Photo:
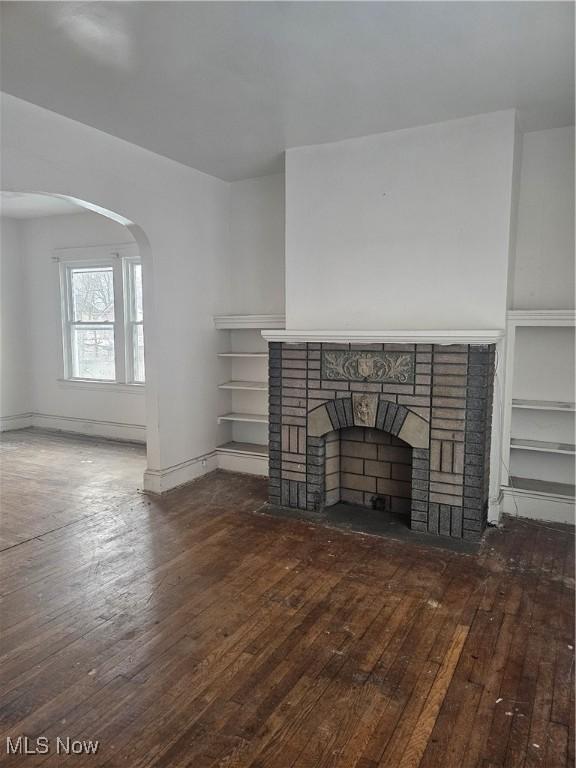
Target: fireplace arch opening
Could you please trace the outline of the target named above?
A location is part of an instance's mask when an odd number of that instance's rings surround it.
[[[413,494],[413,449],[429,445],[429,423],[408,408],[388,400],[365,393],[355,393],[325,403],[312,410],[309,415],[307,449],[307,470],[309,498],[307,503],[317,511],[341,502],[353,504],[399,515],[409,526]]]

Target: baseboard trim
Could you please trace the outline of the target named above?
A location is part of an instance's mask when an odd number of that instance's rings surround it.
[[[488,506],[488,513],[487,518],[489,523],[497,524],[499,521],[502,513],[503,501],[503,493],[501,488],[499,495],[495,498],[489,499]]]
[[[225,470],[230,471],[261,476],[268,476],[268,457],[263,456],[237,453],[220,448],[216,449],[218,468]]]
[[[28,428],[32,426],[33,413],[22,413],[8,416],[0,417],[0,432],[16,430]]]
[[[547,493],[543,493],[504,486],[502,490],[503,499],[502,506],[503,513],[512,516],[548,522],[562,523],[575,525],[576,504],[574,498]]]
[[[162,494],[188,483],[218,468],[215,450],[210,452],[160,470],[148,469],[144,472],[144,491],[154,494]]]
[[[146,425],[128,424],[104,420],[98,420],[81,417],[64,416],[37,412],[33,412],[26,414],[22,414],[0,418],[0,431],[4,431],[34,427],[89,436],[99,437],[146,444]]]
[[[162,494],[189,483],[202,476],[217,469],[261,476],[268,476],[268,459],[261,456],[240,455],[219,449],[213,451],[160,470],[147,469],[144,474],[144,491],[154,494]]]

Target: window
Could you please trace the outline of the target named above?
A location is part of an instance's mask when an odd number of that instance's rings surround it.
[[[85,259],[60,259],[60,272],[62,299],[63,325],[64,374],[65,379],[141,384],[145,382],[142,295],[142,266],[138,258],[117,253],[98,258],[86,254]]]

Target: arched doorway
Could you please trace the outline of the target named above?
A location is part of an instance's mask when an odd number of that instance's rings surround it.
[[[13,220],[26,235],[18,239],[23,261],[21,283],[13,294],[19,297],[12,304],[14,319],[23,317],[25,322],[8,322],[6,331],[12,335],[11,343],[2,345],[6,356],[16,349],[21,360],[28,351],[35,358],[28,367],[21,365],[18,374],[32,381],[28,407],[18,408],[5,397],[0,415],[3,430],[27,425],[145,443],[149,461],[157,451],[157,437],[148,425],[157,423],[154,413],[154,366],[150,364],[152,313],[152,264],[149,239],[140,226],[121,214],[84,200],[55,192],[10,190],[2,193],[3,232],[15,228],[7,223]],[[3,361],[4,378],[17,374],[9,358]],[[3,387],[3,391],[23,389],[16,380]]]

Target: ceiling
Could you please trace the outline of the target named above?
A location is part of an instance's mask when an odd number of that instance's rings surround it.
[[[524,131],[572,125],[574,106],[574,4],[543,2],[68,2],[6,2],[2,4],[2,86],[9,93],[226,180],[248,178],[281,170],[284,149],[295,146],[326,142],[508,108],[518,108]]]
[[[84,208],[66,199],[40,194],[5,192],[0,193],[0,214],[5,217],[23,219],[67,214],[86,213]]]

